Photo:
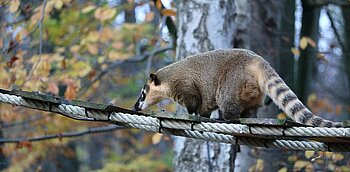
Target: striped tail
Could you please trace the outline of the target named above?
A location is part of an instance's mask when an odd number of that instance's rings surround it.
[[[327,127],[339,127],[343,126],[341,122],[333,122],[314,115],[297,97],[293,91],[289,88],[270,65],[267,62],[262,64],[263,71],[265,71],[264,76],[263,84],[265,92],[274,102],[276,104],[292,119],[297,122],[300,123],[312,126]]]

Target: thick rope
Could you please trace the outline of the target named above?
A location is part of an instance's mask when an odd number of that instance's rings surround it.
[[[114,112],[110,113],[97,110],[86,109],[83,107],[65,104],[52,104],[41,101],[26,99],[19,96],[1,93],[0,94],[0,101],[5,103],[58,113],[62,114],[68,117],[80,120],[97,120],[113,122],[119,125],[155,132],[163,132],[163,133],[200,139],[228,143],[235,143],[237,138],[239,144],[271,148],[278,148],[298,150],[334,151],[350,151],[350,146],[347,146],[346,143],[328,143],[295,140],[273,139],[268,139],[264,137],[278,136],[281,137],[286,136],[290,139],[294,137],[298,139],[302,137],[335,137],[350,138],[350,128],[334,128],[312,127],[293,127],[287,128],[267,126],[250,126],[242,124],[213,123],[207,122],[197,122],[195,123],[187,121],[172,119],[160,119],[156,117],[148,116],[136,115],[118,112]]]

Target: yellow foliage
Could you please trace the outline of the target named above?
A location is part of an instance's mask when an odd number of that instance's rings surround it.
[[[282,120],[287,118],[288,117],[287,114],[286,114],[283,112],[282,112],[277,115],[277,119],[282,119]]]
[[[252,171],[257,172],[255,171],[260,172],[264,170],[264,160],[262,159],[257,159],[256,164],[252,166],[249,168],[249,172],[254,172]]]
[[[292,53],[297,56],[300,56],[300,52],[297,48],[293,47],[292,46],[291,51]]]
[[[165,16],[176,16],[176,12],[174,10],[170,9],[164,9],[160,12]]]
[[[282,167],[282,168],[277,171],[279,172],[288,172],[288,168],[286,167]]]
[[[288,157],[288,161],[293,162],[297,160],[298,158],[298,156],[294,155],[292,155]]]
[[[80,49],[80,46],[78,45],[74,45],[70,47],[70,51],[73,53],[78,53]]]
[[[87,41],[92,42],[92,43],[97,42],[100,36],[99,32],[95,31],[91,31],[91,33],[90,31],[87,37],[86,36]]]
[[[315,152],[316,151],[305,151],[305,157],[308,159],[312,158],[314,156]]]
[[[15,13],[18,9],[20,5],[20,0],[14,0],[10,1],[9,11],[12,13]]]
[[[340,153],[333,153],[332,158],[332,160],[335,162],[340,161],[344,159],[344,155],[343,155]]]
[[[98,51],[98,48],[97,44],[87,44],[87,49],[89,53],[93,55],[97,55]]]
[[[300,48],[304,50],[307,46],[308,44],[308,38],[304,36],[300,39],[300,43],[298,44],[300,44]]]
[[[298,171],[303,170],[301,169],[305,168],[305,171],[313,171],[314,167],[313,167],[312,163],[308,162],[310,161],[305,161],[299,160],[295,162],[294,165],[293,170]]]
[[[123,48],[124,47],[124,43],[120,41],[116,42],[115,41],[112,45],[113,48],[117,50]]]
[[[110,28],[103,28],[102,33],[101,31],[100,38],[99,36],[101,42],[106,42],[112,39],[113,35],[113,34]]]
[[[97,8],[94,14],[95,18],[101,21],[102,22],[106,20],[110,19],[115,16],[117,11],[115,9],[104,7],[101,7]]]
[[[152,144],[157,144],[161,141],[163,134],[159,133],[155,133],[154,135],[153,133],[152,140]]]
[[[97,8],[93,5],[90,5],[82,9],[82,13],[89,13],[91,11],[96,9]]]

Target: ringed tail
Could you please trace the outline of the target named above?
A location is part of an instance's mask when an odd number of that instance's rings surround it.
[[[285,83],[281,78],[269,64],[266,62],[259,65],[262,69],[263,73],[262,87],[264,87],[265,92],[274,102],[277,105],[292,119],[296,122],[307,125],[311,126],[326,127],[341,127],[343,126],[341,122],[335,122],[328,120],[322,118],[313,114],[298,98],[295,94]]]

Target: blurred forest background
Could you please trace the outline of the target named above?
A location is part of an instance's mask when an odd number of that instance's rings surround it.
[[[213,15],[213,11],[205,11],[208,7],[202,4],[210,2],[191,1],[151,0],[95,0],[91,1],[75,0],[42,0],[38,1],[20,0],[0,0],[0,50],[0,88],[47,92],[69,99],[79,99],[102,103],[111,103],[126,108],[131,108],[147,78],[148,73],[176,61],[175,49],[179,58],[196,52],[195,48],[185,53],[186,44],[178,40],[186,40],[185,34],[180,34],[187,28],[181,17],[189,14],[188,21],[194,19],[197,14]],[[227,19],[234,27],[230,46],[251,49],[266,58],[303,102],[315,113],[327,119],[338,121],[350,119],[350,0],[291,0],[225,1],[212,1],[214,8],[233,4],[234,8]],[[0,104],[0,169],[8,171],[173,171],[173,163],[185,161],[173,156],[173,137],[131,129],[118,130],[103,123],[75,121],[55,114]],[[293,170],[350,171],[350,155],[343,153],[285,151],[256,148],[249,148],[247,158],[240,158],[237,165],[242,171],[289,171]],[[261,111],[272,118],[285,118],[286,115],[277,110],[273,104]],[[165,100],[152,110],[164,109],[175,112],[175,104]],[[194,37],[203,42],[207,41],[203,30],[195,30]],[[77,131],[87,131],[83,136],[68,138],[63,137],[64,134],[73,134]],[[202,44],[198,44],[198,51],[211,50],[218,46],[203,48]],[[106,131],[99,134],[90,133],[91,129]],[[207,17],[207,26],[214,27],[210,25],[214,18]],[[41,138],[34,142],[31,138]],[[195,11],[195,9],[204,9],[204,11]],[[182,21],[181,28],[178,21]]]

